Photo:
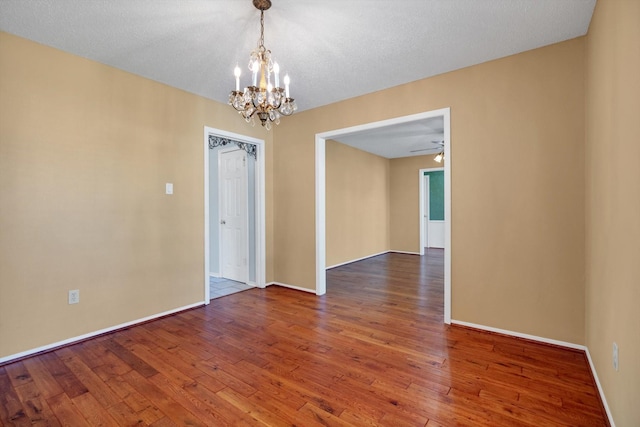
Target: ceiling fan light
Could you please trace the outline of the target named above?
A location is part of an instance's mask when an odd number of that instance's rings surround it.
[[[434,158],[435,161],[439,163],[443,160],[444,156],[444,154],[443,152],[439,152]]]

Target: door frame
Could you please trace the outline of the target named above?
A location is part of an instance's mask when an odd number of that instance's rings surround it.
[[[326,140],[367,130],[379,128],[391,125],[416,121],[428,118],[442,116],[444,125],[444,154],[445,226],[444,282],[444,323],[451,324],[451,260],[452,256],[451,243],[451,169],[452,157],[451,153],[450,108],[446,108],[410,115],[319,133],[315,134],[315,159],[316,231],[316,295],[324,295],[326,291]]]
[[[210,205],[209,194],[210,190],[209,143],[209,135],[225,138],[256,145],[257,149],[257,158],[255,164],[255,258],[255,285],[260,288],[265,288],[266,284],[266,235],[265,180],[265,140],[205,126],[204,131],[204,303],[209,304],[210,300],[209,279],[210,269],[210,226],[209,221]]]
[[[244,283],[249,283],[249,274],[250,268],[248,260],[250,259],[249,254],[250,249],[249,240],[249,217],[250,215],[248,202],[250,197],[248,193],[249,183],[248,165],[245,163],[244,174],[244,179],[245,189],[247,197],[245,201],[246,205],[245,210],[245,215],[243,227],[245,232],[243,244],[243,254],[246,258],[247,262],[243,271]],[[222,148],[216,152],[216,159],[218,163],[218,204],[218,218],[222,218],[221,209],[221,201],[223,197],[222,184],[220,179],[221,171],[221,155],[227,153],[238,151],[242,151],[245,156],[245,162],[247,162],[246,157],[247,152],[236,146],[231,146]],[[220,268],[220,276],[226,278],[224,275],[223,250],[223,238],[222,225],[219,220],[218,227],[218,234],[219,238],[218,245],[218,264]]]
[[[424,175],[424,172],[440,171],[444,171],[445,167],[436,167],[434,168],[425,168],[419,170],[419,177],[421,178],[419,182],[419,196],[420,210],[419,214],[421,219],[420,224],[420,256],[425,255],[425,248],[428,244],[428,228],[425,224],[425,220],[424,215],[426,214],[425,209],[425,199],[428,200],[427,193],[428,187],[425,188],[425,183],[430,177]],[[430,205],[430,199],[429,201],[429,207]]]
[[[422,257],[424,248],[428,246],[429,241],[428,222],[430,215],[430,176],[424,174],[422,169],[419,171],[422,175],[422,188],[419,184],[419,190],[421,197],[419,197],[420,209],[420,216],[421,220],[420,225],[420,254]]]

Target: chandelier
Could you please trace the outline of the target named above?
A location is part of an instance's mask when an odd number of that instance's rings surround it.
[[[229,104],[249,123],[255,126],[255,115],[259,118],[263,127],[270,131],[272,123],[279,124],[281,116],[290,116],[297,108],[294,99],[290,97],[290,80],[288,75],[283,76],[284,88],[280,87],[280,70],[278,64],[271,59],[271,51],[264,47],[264,11],[271,7],[271,0],[253,0],[253,5],[260,11],[260,37],[257,48],[250,53],[249,68],[252,74],[252,84],[244,89],[244,92],[240,90],[240,80],[241,70],[237,65],[234,70],[235,82],[235,90],[231,91],[229,98]]]

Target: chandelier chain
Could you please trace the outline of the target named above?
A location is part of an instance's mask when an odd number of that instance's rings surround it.
[[[263,49],[261,50],[264,50],[264,12],[265,11],[261,10],[261,16],[260,21],[261,27],[260,34],[259,47]]]

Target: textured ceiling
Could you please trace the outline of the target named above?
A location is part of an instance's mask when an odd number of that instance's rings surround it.
[[[265,14],[265,44],[286,73],[291,76],[291,92],[301,111],[569,39],[586,34],[596,0],[274,0],[273,5]],[[234,85],[233,69],[237,63],[244,69],[243,86],[248,84],[248,56],[259,38],[259,13],[249,0],[0,0],[0,29],[8,32],[224,103]]]
[[[444,134],[444,119],[441,115],[436,117],[382,127],[334,138],[340,142],[382,157],[393,158],[416,156],[437,153],[443,150]]]

